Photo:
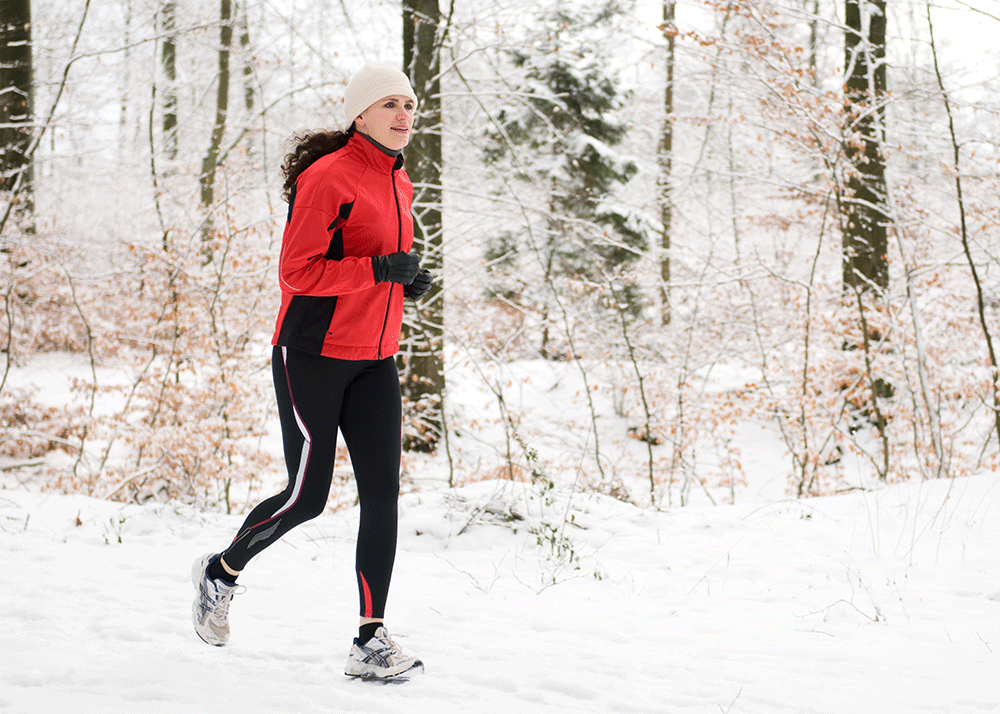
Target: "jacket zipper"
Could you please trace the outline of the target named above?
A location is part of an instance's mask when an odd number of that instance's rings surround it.
[[[395,179],[397,169],[394,167],[391,172],[391,179],[393,191],[397,214],[397,251],[401,250],[402,242],[401,211]],[[390,311],[395,283],[390,283],[390,289],[381,333],[378,342],[377,359],[382,360],[382,346]]]

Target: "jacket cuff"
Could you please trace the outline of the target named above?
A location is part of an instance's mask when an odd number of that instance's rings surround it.
[[[373,277],[375,284],[385,282],[388,278],[389,267],[387,258],[384,256],[373,256],[371,260]]]

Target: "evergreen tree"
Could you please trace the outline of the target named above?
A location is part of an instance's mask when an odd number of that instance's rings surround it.
[[[539,32],[509,56],[519,76],[511,94],[515,101],[503,107],[494,118],[484,153],[487,163],[531,185],[533,194],[545,203],[534,206],[544,217],[541,221],[525,220],[515,228],[507,228],[487,241],[486,258],[494,281],[488,291],[526,309],[540,312],[542,322],[541,355],[548,357],[550,294],[547,284],[559,278],[575,279],[600,291],[612,280],[616,298],[635,317],[642,308],[641,296],[631,281],[620,279],[648,247],[649,223],[614,197],[637,171],[636,164],[614,150],[624,137],[627,129],[614,115],[624,101],[606,53],[608,27],[619,10],[612,2],[594,9],[560,8],[543,16],[533,25]]]

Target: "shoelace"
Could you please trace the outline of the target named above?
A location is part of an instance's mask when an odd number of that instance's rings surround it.
[[[389,659],[392,655],[402,655],[401,649],[393,640],[388,637],[374,637],[361,648],[366,651],[366,659],[374,658],[381,661],[384,665],[388,665]]]
[[[214,599],[211,593],[207,592],[203,583],[202,590],[203,597],[207,600],[211,618],[219,624],[226,624],[228,619],[228,611],[234,595],[240,593],[245,592],[246,588],[238,585],[233,587],[229,587],[224,585],[216,585]]]
[[[377,638],[379,642],[383,644],[385,648],[390,650],[394,654],[401,654],[401,649],[395,641],[388,637],[382,638]]]
[[[380,656],[385,657],[396,654],[401,655],[403,651],[396,642],[388,637],[374,637],[368,642],[368,646],[377,652]],[[377,642],[381,647],[376,650],[372,645],[373,642]]]

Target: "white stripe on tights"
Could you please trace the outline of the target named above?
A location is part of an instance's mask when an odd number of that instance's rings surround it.
[[[287,350],[283,345],[282,350],[283,368],[285,372],[285,377],[294,416],[299,429],[304,439],[302,450],[300,454],[298,470],[294,478],[293,490],[287,502],[273,514],[272,519],[281,515],[295,504],[299,496],[303,484],[305,471],[308,463],[311,446],[311,436],[300,416],[294,400],[291,395],[291,387],[287,369]]]

